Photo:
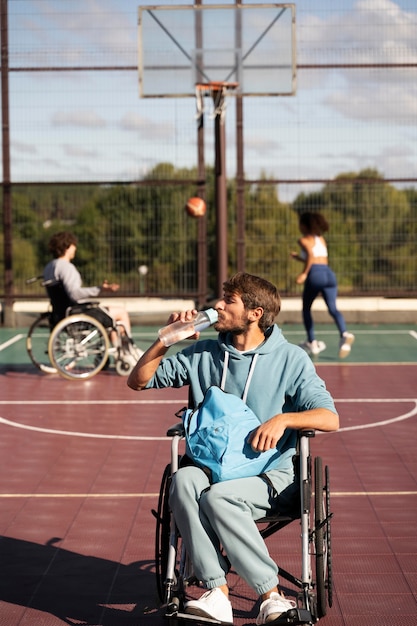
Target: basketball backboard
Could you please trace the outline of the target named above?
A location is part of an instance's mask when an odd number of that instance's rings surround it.
[[[139,56],[138,61],[140,97],[182,97],[195,96],[195,84],[216,81],[239,83],[235,92],[244,96],[268,96],[291,95],[295,94],[296,76],[295,4],[265,4],[149,6],[139,7],[138,18]]]

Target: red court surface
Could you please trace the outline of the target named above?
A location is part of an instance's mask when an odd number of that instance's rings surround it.
[[[135,393],[127,388],[125,379],[108,370],[83,384],[41,374],[29,366],[0,367],[0,465],[1,530],[0,547],[0,626],[55,626],[66,624],[111,626],[155,625],[165,623],[159,612],[154,580],[154,519],[150,510],[156,506],[161,475],[169,454],[169,442],[165,436],[166,428],[177,421],[173,413],[186,403],[186,389]],[[312,444],[314,455],[320,455],[330,467],[334,580],[334,603],[320,623],[324,626],[415,626],[417,622],[417,394],[417,364],[358,364],[343,362],[316,366],[335,399],[341,416],[341,429],[337,433],[317,435]],[[300,575],[299,526],[295,523],[271,539],[270,547],[280,565]],[[241,581],[233,580],[232,599],[236,625],[254,625],[257,613],[253,593]]]

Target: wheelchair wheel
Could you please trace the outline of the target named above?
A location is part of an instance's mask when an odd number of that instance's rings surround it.
[[[199,583],[194,574],[192,564],[187,554],[180,534],[177,528],[171,529],[171,515],[169,507],[169,492],[171,481],[171,465],[167,464],[162,478],[157,511],[152,511],[156,519],[155,550],[155,565],[157,592],[165,612],[165,617],[175,619],[179,611],[183,610],[184,603],[188,587],[192,585],[198,586]]]
[[[26,339],[26,348],[29,356],[33,364],[40,370],[45,373],[51,374],[57,372],[57,369],[52,365],[48,355],[48,344],[51,333],[51,318],[49,312],[45,312],[35,319],[35,320],[30,327]]]
[[[81,314],[67,317],[60,321],[52,331],[48,347],[50,361],[56,368],[59,374],[70,380],[85,380],[94,376],[104,367],[108,359],[109,341],[107,332],[100,322],[89,316]]]
[[[330,510],[330,471],[328,466],[325,466],[325,487],[324,485],[326,502],[326,517],[328,520],[326,525],[327,537],[326,545],[327,543],[327,588],[328,606],[331,608],[333,604],[333,567],[332,558],[331,535],[331,522],[332,514]]]
[[[316,570],[317,610],[319,619],[325,616],[327,612],[327,605],[332,606],[332,571],[331,548],[331,524],[330,501],[329,478],[329,470],[326,465],[325,485],[323,485],[323,476],[322,459],[316,456],[314,469],[315,499],[315,531],[314,538],[315,548]]]
[[[162,478],[157,511],[152,511],[156,518],[155,547],[155,567],[156,581],[158,596],[161,602],[165,602],[165,585],[167,566],[168,553],[170,538],[170,515],[168,503],[171,468],[169,463],[165,469]]]
[[[128,376],[133,369],[134,366],[133,363],[129,363],[129,362],[120,358],[116,361],[115,365],[116,373],[120,376]]]

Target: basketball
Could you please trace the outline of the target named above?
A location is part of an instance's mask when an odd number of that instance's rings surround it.
[[[198,218],[204,216],[206,212],[206,203],[202,198],[198,197],[191,197],[187,202],[185,208],[189,216]]]

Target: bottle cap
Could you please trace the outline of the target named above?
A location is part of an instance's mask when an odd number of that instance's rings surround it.
[[[218,313],[215,309],[211,308],[205,310],[205,312],[209,319],[211,325],[217,322],[218,320]]]

